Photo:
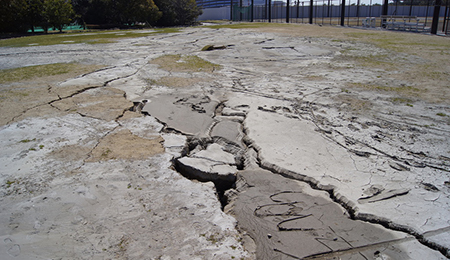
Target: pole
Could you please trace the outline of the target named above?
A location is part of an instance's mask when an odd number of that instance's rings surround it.
[[[230,21],[233,21],[233,0],[231,0],[230,3]]]
[[[239,9],[239,19],[241,22],[243,18],[243,14],[242,12],[243,8],[242,10],[243,4],[243,0],[240,0]]]
[[[327,13],[327,17],[330,17],[330,12],[331,4],[331,0],[328,0]]]
[[[446,3],[444,17],[442,32],[444,32],[442,33],[446,32],[445,27],[446,29],[446,21],[448,21],[448,16],[447,18],[448,10],[448,0]],[[447,23],[448,25],[448,22]]]
[[[268,11],[268,16],[269,14],[268,21],[270,24],[271,20],[271,0],[269,0],[268,4],[269,2]]]
[[[384,0],[382,8],[382,15],[387,15],[388,13],[388,0]],[[386,19],[382,19],[381,24],[384,25],[386,24]]]
[[[431,30],[431,34],[437,35],[437,31],[439,20],[439,16],[440,10],[441,0],[436,0],[435,2],[435,6],[434,10],[432,23]]]
[[[313,0],[310,0],[309,20],[309,24],[313,24],[313,4],[314,6]]]
[[[303,23],[304,13],[304,2],[302,2],[302,14],[301,15],[302,19],[302,23]]]
[[[251,22],[255,21],[254,20],[254,0],[251,0]]]
[[[341,26],[344,26],[345,24],[345,0],[342,0],[341,13]]]
[[[290,9],[290,0],[287,0],[286,13],[286,23],[289,23]]]
[[[357,3],[357,8],[356,12],[357,14],[356,13],[357,19],[357,26],[359,26],[360,11],[360,0],[358,0]]]
[[[388,0],[384,0],[382,10],[382,15],[388,15]]]
[[[413,1],[414,0],[410,0],[410,4],[409,15],[410,17],[412,15]]]

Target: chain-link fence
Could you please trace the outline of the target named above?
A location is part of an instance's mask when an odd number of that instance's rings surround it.
[[[449,34],[450,6],[450,0],[407,0],[403,1],[397,0],[393,1],[377,0],[311,0],[307,1],[293,0],[276,1],[266,0],[230,0],[228,8],[232,7],[227,18],[236,21],[276,22],[299,23],[307,23],[352,26],[373,27],[381,27],[393,30],[400,30],[420,32],[428,32],[440,34]]]

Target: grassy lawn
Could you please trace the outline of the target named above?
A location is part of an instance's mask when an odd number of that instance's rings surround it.
[[[51,76],[69,73],[71,71],[76,69],[80,65],[73,63],[56,63],[54,64],[41,65],[24,67],[12,69],[0,70],[0,84],[4,83],[24,81],[47,76]]]
[[[123,30],[101,31],[92,31],[84,33],[54,33],[43,35],[32,36],[15,38],[0,40],[0,47],[17,47],[40,46],[62,44],[77,44],[81,43],[92,44],[98,44],[111,43],[115,42],[119,39],[126,38],[131,38],[144,37],[155,34],[162,33],[175,33],[181,30],[178,28],[163,28],[165,29],[145,30]]]

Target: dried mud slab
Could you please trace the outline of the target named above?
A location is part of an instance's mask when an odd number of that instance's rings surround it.
[[[330,259],[334,258],[345,259],[414,259],[421,258],[438,259],[443,257],[437,252],[424,250],[425,246],[416,241],[414,237],[403,233],[387,230],[380,226],[364,222],[351,220],[344,210],[330,200],[325,192],[314,191],[304,183],[282,177],[262,169],[251,169],[238,172],[237,188],[241,194],[233,201],[229,208],[232,214],[239,219],[240,227],[255,240],[257,247],[257,259]]]

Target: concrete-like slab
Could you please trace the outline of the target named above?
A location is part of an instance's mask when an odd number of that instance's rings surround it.
[[[189,102],[176,94],[170,95],[162,95],[148,101],[143,108],[142,111],[154,117],[163,122],[170,128],[188,135],[194,135],[205,136],[213,123],[212,114],[217,103],[208,100],[205,106],[204,103],[200,102]]]
[[[221,120],[217,124],[216,123],[212,129],[211,134],[210,132],[211,137],[221,137],[226,139],[232,142],[242,146],[242,139],[244,135],[242,131],[242,124],[238,122],[234,121],[226,120]]]
[[[198,158],[204,158],[213,161],[232,165],[236,164],[235,161],[234,155],[229,153],[225,151],[224,147],[221,146],[215,143],[208,145],[208,147],[204,150],[202,150],[192,154],[191,157]]]
[[[241,193],[231,205],[231,211],[240,221],[240,227],[255,239],[258,248],[257,259],[308,259],[317,258],[330,259],[334,258],[345,259],[446,259],[441,254],[422,245],[412,236],[399,232],[387,230],[381,226],[350,219],[345,210],[331,201],[326,193],[312,190],[309,186],[297,181],[288,179],[265,170],[257,168],[238,172],[238,189]]]
[[[206,159],[200,158],[183,157],[177,160],[177,166],[179,171],[187,173],[186,175],[193,178],[203,181],[218,181],[222,180],[224,181],[233,182],[236,178],[237,167],[226,164],[220,163]]]

